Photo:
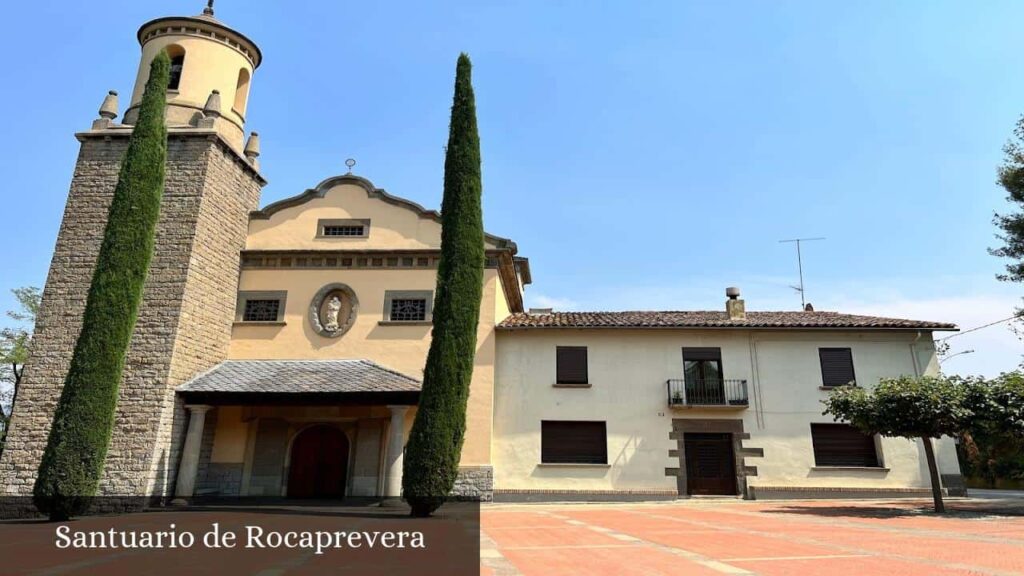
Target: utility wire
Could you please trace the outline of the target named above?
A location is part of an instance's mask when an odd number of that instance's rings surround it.
[[[943,338],[938,339],[937,341],[943,341],[972,332],[1016,319],[1021,317],[1017,315],[1015,315],[1010,317],[992,322],[987,324],[963,331],[954,334]]]

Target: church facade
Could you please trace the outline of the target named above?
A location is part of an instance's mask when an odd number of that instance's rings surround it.
[[[116,179],[152,59],[162,49],[173,58],[167,108],[168,150],[165,190],[154,255],[122,382],[115,427],[100,489],[102,495],[185,501],[199,497],[344,498],[401,496],[402,450],[416,411],[430,335],[441,226],[439,213],[390,194],[352,172],[327,178],[299,195],[260,207],[259,138],[244,131],[249,88],[263,57],[255,42],[216,19],[209,8],[200,16],[159,18],[140,27],[141,58],[133,94],[120,124],[117,94],[108,94],[92,127],[76,135],[81,145],[25,372],[0,466],[0,495],[29,496],[70,360]],[[482,500],[585,500],[664,499],[709,494],[751,498],[924,495],[929,485],[922,443],[867,436],[821,415],[821,401],[835,385],[869,385],[882,377],[938,373],[933,332],[957,329],[952,324],[812,311],[750,312],[734,288],[720,311],[570,312],[524,309],[524,292],[533,281],[528,261],[511,239],[487,234],[484,290],[456,496]],[[936,440],[943,481],[950,493],[963,489],[953,442]]]

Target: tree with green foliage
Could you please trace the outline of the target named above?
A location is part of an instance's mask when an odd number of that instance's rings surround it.
[[[0,423],[4,427],[0,433],[0,454],[2,454],[9,422],[20,386],[34,328],[35,320],[40,305],[41,295],[38,287],[22,287],[11,290],[18,303],[19,310],[7,310],[7,316],[19,324],[15,326],[0,329]]]
[[[165,104],[170,62],[166,53],[162,52],[153,59],[138,116],[123,158],[86,303],[81,331],[76,342],[34,488],[34,502],[39,510],[48,514],[51,520],[63,520],[86,511],[97,490],[112,432],[124,362],[142,298],[143,288],[154,246],[156,227],[163,193],[167,140],[165,121]]]
[[[484,233],[482,219],[482,188],[480,148],[471,75],[471,62],[465,53],[458,58],[444,174],[444,187],[441,216],[442,223],[441,250],[433,315],[432,339],[427,358],[418,409],[406,448],[403,476],[403,494],[415,517],[427,517],[442,504],[454,486],[464,437],[469,386],[473,370],[482,292],[484,259]]]
[[[936,513],[945,511],[932,439],[944,436],[959,436],[966,428],[973,414],[966,402],[967,393],[972,385],[960,379],[927,376],[919,377],[902,376],[898,378],[883,379],[871,391],[855,386],[846,386],[835,389],[824,402],[826,406],[824,413],[846,422],[868,434],[921,440],[925,451]]]
[[[984,479],[990,487],[996,487],[997,479],[1005,479],[1013,481],[1024,481],[1024,376],[1021,372],[1003,373],[991,381],[976,381],[968,388],[965,403],[974,415],[963,435],[963,450],[965,471],[969,476]]]

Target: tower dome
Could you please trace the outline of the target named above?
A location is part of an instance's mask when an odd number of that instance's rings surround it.
[[[167,126],[199,126],[202,119],[209,118],[204,127],[212,127],[237,149],[242,150],[245,118],[251,78],[254,70],[260,65],[262,57],[260,50],[252,40],[215,19],[211,0],[201,15],[189,17],[163,17],[144,23],[137,33],[143,51],[129,107],[125,114],[125,124],[131,124],[135,122],[152,61],[160,50],[166,49],[171,59],[171,76],[167,93]],[[211,103],[219,102],[221,110],[210,109]]]

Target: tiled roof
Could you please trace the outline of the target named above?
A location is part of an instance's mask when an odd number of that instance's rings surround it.
[[[355,393],[378,392],[420,392],[422,382],[367,360],[237,360],[225,361],[177,388],[179,392],[291,393]]]
[[[746,312],[746,320],[730,320],[725,311],[623,311],[619,312],[557,312],[546,314],[534,314],[520,313],[512,314],[499,324],[497,328],[506,330],[540,328],[775,328],[798,329],[835,328],[850,329],[900,329],[957,330],[956,324],[847,314],[822,311],[760,312]]]

